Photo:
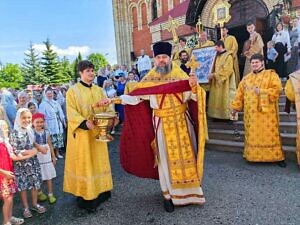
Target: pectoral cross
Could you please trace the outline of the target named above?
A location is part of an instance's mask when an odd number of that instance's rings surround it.
[[[186,66],[187,67],[191,69],[191,73],[194,73],[196,68],[198,68],[200,65],[196,60],[195,56],[193,54],[190,60],[190,61],[185,64]]]
[[[170,15],[168,21],[167,26],[167,30],[170,32],[172,32],[173,38],[173,42],[176,43],[178,42],[178,37],[176,32],[176,28],[180,26],[179,25],[178,21],[174,20]]]

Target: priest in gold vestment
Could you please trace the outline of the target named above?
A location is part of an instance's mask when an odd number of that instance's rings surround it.
[[[290,79],[287,82],[285,88],[285,93],[290,102],[294,102],[296,106],[297,120],[297,128],[296,147],[296,153],[298,165],[300,166],[300,96],[299,92],[300,88],[300,70],[299,70],[292,73],[289,76]],[[294,91],[297,90],[298,90],[298,92]]]
[[[209,77],[210,81],[210,91],[208,103],[208,116],[212,118],[219,119],[230,119],[231,115],[231,109],[230,104],[234,97],[236,92],[236,86],[232,54],[226,51],[223,40],[217,41],[215,46],[216,48],[217,54],[214,66],[212,73]]]
[[[226,51],[232,55],[233,59],[233,64],[235,76],[236,85],[237,87],[240,81],[240,76],[238,59],[237,55],[238,51],[238,44],[236,39],[233,35],[229,35],[228,32],[228,28],[224,26],[222,29],[222,33],[223,37],[221,39],[224,43]]]
[[[243,155],[246,160],[250,162],[278,162],[278,165],[282,167],[286,166],[284,160],[285,158],[283,153],[279,128],[279,120],[278,101],[281,90],[281,82],[275,71],[271,70],[264,70],[264,57],[260,54],[254,54],[250,60],[252,72],[245,76],[239,84],[235,98],[232,103],[232,113],[233,117],[237,112],[244,110],[244,124],[245,134],[244,153]]]
[[[208,35],[207,32],[203,31],[199,34],[198,41],[198,45],[194,48],[199,48],[210,47],[214,46],[214,42],[208,39]]]
[[[106,112],[113,112],[113,108],[107,107],[108,103],[102,89],[96,85],[93,85],[94,73],[94,65],[85,59],[78,64],[78,68],[81,78],[80,82],[71,87],[66,94],[66,102],[68,122],[68,134],[66,155],[63,190],[77,196],[77,202],[79,207],[91,211],[95,211],[99,204],[110,197],[110,190],[112,190],[112,178],[109,158],[107,144],[103,142],[96,141],[95,137],[97,133],[93,121],[89,118],[92,114],[91,105],[98,106],[94,108],[95,113]]]
[[[176,63],[170,61],[171,52],[171,45],[166,42],[158,42],[153,45],[155,67],[138,83],[133,91],[127,95],[121,95],[122,104],[126,104],[129,115],[135,112],[140,108],[132,108],[145,104],[150,111],[149,123],[151,127],[146,128],[146,120],[140,118],[146,113],[138,112],[138,117],[132,118],[132,122],[127,126],[125,122],[120,143],[121,147],[121,163],[124,169],[130,173],[141,177],[156,178],[155,172],[146,173],[145,164],[148,164],[150,169],[157,166],[160,184],[164,199],[164,207],[167,212],[174,212],[174,205],[200,204],[204,204],[205,200],[201,186],[203,173],[203,168],[204,146],[207,135],[205,111],[205,92],[198,84],[197,77],[194,75],[189,76],[179,68]],[[154,128],[154,134],[150,141],[145,140],[138,146],[139,138],[133,136],[134,140],[130,141],[131,136],[128,136],[138,129],[138,133],[143,133],[142,139]],[[198,128],[195,130],[193,117],[190,113],[191,106],[189,103],[195,104],[197,111]],[[149,155],[154,155],[154,160],[142,160],[147,152],[143,150],[151,146]],[[132,128],[134,124],[139,125],[139,128]],[[126,120],[131,119],[126,115]],[[135,157],[138,161],[134,162]]]
[[[184,37],[180,37],[179,39],[179,43],[176,43],[173,50],[172,59],[177,65],[180,65],[181,63],[179,56],[179,53],[183,50],[185,50],[189,55],[191,54],[191,50],[186,44],[187,41],[186,40]]]

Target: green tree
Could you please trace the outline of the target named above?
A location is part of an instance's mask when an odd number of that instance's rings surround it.
[[[23,80],[23,78],[21,70],[18,64],[6,64],[5,67],[4,65],[0,71],[0,88],[4,87],[9,88],[9,87],[12,88],[18,89],[21,87]]]
[[[108,63],[108,62],[104,56],[102,54],[98,53],[93,53],[91,54],[87,57],[89,61],[90,61],[94,64],[95,68],[95,71],[98,71],[101,67],[105,67]]]
[[[46,49],[46,50],[42,52],[42,60],[41,62],[44,74],[49,79],[48,83],[51,84],[58,84],[63,83],[63,78],[60,72],[59,71],[60,67],[57,53],[51,48],[52,46],[49,39],[48,39],[44,42]]]
[[[67,58],[64,56],[60,62],[60,67],[59,71],[62,83],[66,83],[72,79],[72,70],[71,68],[72,66]]]
[[[82,57],[80,52],[79,52],[75,60],[74,61],[72,67],[73,65],[73,79],[76,83],[77,79],[78,78],[80,77],[79,72],[77,68],[78,63],[81,61],[82,61]]]
[[[34,49],[32,44],[30,41],[30,45],[28,50],[25,54],[25,60],[24,58],[25,63],[23,63],[21,68],[23,75],[23,86],[25,87],[29,84],[44,84],[49,82],[49,80],[44,74],[42,70],[40,61],[39,56],[35,49]]]

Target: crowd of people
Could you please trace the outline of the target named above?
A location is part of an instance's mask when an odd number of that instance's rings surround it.
[[[140,177],[159,179],[164,202],[164,207],[167,212],[174,212],[174,205],[205,204],[205,198],[201,187],[203,173],[204,147],[207,136],[206,116],[218,120],[235,120],[237,112],[244,111],[245,131],[245,144],[244,157],[249,162],[277,162],[280,167],[286,167],[280,137],[278,115],[278,99],[282,88],[280,78],[287,78],[287,72],[296,72],[298,60],[299,28],[294,20],[290,32],[284,30],[283,23],[278,23],[272,39],[268,43],[267,56],[262,55],[264,44],[260,35],[256,32],[254,23],[247,23],[247,30],[250,36],[244,47],[242,54],[246,60],[241,82],[238,61],[238,44],[234,36],[228,34],[228,27],[222,27],[222,38],[215,43],[209,39],[205,31],[199,32],[199,42],[197,48],[216,46],[216,59],[212,70],[208,77],[209,83],[199,85],[194,71],[187,66],[192,50],[187,48],[185,39],[180,37],[178,45],[174,46],[167,42],[156,42],[153,47],[154,56],[152,62],[143,49],[135,65],[129,70],[126,65],[112,67],[108,65],[95,73],[93,64],[86,60],[79,62],[80,81],[74,85],[44,86],[34,90],[29,89],[18,91],[10,89],[1,89],[0,121],[0,196],[3,200],[3,217],[5,225],[22,224],[23,219],[12,216],[13,194],[19,192],[24,210],[23,218],[33,217],[32,211],[43,214],[48,210],[39,203],[48,200],[51,205],[56,202],[52,180],[56,175],[55,167],[56,161],[64,158],[63,153],[66,152],[63,190],[76,196],[78,206],[92,212],[104,201],[110,198],[113,185],[108,152],[106,143],[97,141],[95,125],[90,118],[92,106],[95,113],[118,113],[118,119],[114,122],[123,126],[120,144],[121,164],[126,171]],[[297,75],[290,84],[290,93],[296,86]],[[31,196],[31,208],[26,194],[30,190]],[[113,127],[111,134],[116,133]]]

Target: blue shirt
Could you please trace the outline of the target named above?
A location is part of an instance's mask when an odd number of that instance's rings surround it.
[[[268,48],[267,51],[267,59],[270,60],[274,61],[275,58],[278,53],[277,52],[274,47],[272,48]]]

